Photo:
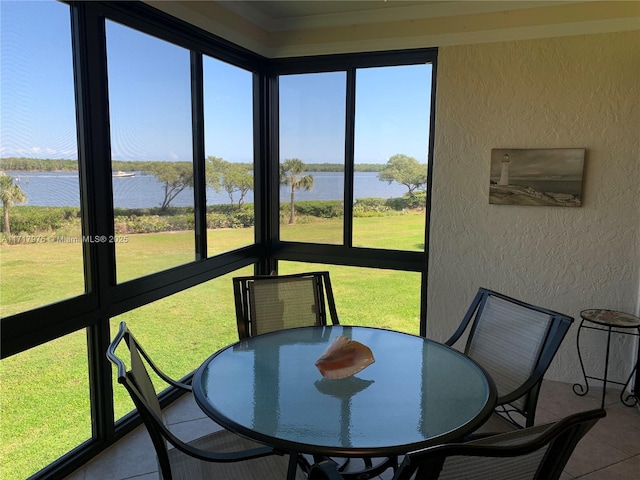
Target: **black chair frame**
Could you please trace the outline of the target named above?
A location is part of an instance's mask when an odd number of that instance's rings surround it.
[[[161,371],[152,361],[128,329],[125,322],[121,322],[119,331],[107,350],[107,358],[116,366],[118,382],[124,386],[130,395],[147,429],[157,454],[163,480],[169,480],[173,479],[169,458],[166,441],[185,454],[203,461],[216,462],[233,462],[258,458],[275,454],[281,455],[283,454],[267,446],[236,452],[213,452],[193,447],[177,438],[165,425],[162,419],[157,416],[142,392],[132,371],[127,371],[124,362],[117,356],[116,351],[123,338],[133,355],[139,353],[151,367],[164,381],[178,388],[191,391],[191,386],[173,380]]]
[[[499,298],[517,305],[549,315],[552,319],[547,330],[543,348],[539,355],[533,372],[523,384],[515,390],[498,398],[497,405],[501,408],[496,412],[502,415],[518,428],[524,428],[512,415],[515,411],[526,419],[524,427],[528,427],[533,426],[535,418],[535,411],[543,378],[565,336],[574,320],[573,318],[558,312],[526,303],[516,299],[485,288],[480,288],[457,330],[444,344],[452,347],[461,337],[469,325],[473,321],[463,353],[467,354],[477,325],[477,320],[481,315],[488,298],[491,296]],[[510,403],[525,396],[524,406],[521,410]]]
[[[265,275],[237,277],[233,278],[233,284],[236,314],[238,334],[239,339],[242,340],[253,336],[249,289],[249,284],[254,281],[277,281],[280,279],[313,277],[314,282],[316,299],[318,307],[318,312],[319,325],[327,325],[329,318],[332,324],[339,325],[337,310],[335,306],[335,301],[328,270],[284,275]]]
[[[577,444],[598,420],[606,416],[605,409],[596,409],[571,415],[553,424],[528,428],[486,438],[480,441],[439,445],[408,453],[392,480],[438,480],[448,457],[492,457],[496,458],[515,457],[526,455],[548,446],[539,464],[535,476],[530,480],[558,480]],[[343,480],[332,461],[323,461],[313,466],[310,471],[309,480]],[[505,440],[517,437],[535,429],[540,429],[538,436],[530,440],[508,444]]]

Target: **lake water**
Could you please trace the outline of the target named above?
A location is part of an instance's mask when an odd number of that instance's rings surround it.
[[[24,205],[39,206],[79,206],[79,180],[76,172],[5,172],[12,176],[27,196],[28,202]],[[113,178],[114,202],[115,207],[132,208],[159,207],[164,197],[162,184],[152,175],[137,172],[134,177]],[[343,198],[344,181],[342,172],[309,172],[314,178],[314,188],[310,191],[295,191],[295,200],[338,200]],[[405,186],[394,183],[390,184],[377,179],[377,172],[355,172],[354,187],[355,198],[374,197],[388,198],[393,197],[401,197],[407,190]],[[187,188],[172,201],[171,206],[193,206],[193,189]],[[207,205],[231,203],[228,196],[225,192],[219,194],[208,187],[207,192]],[[289,198],[289,188],[281,185],[280,194],[281,201],[287,202]],[[253,203],[253,192],[249,192],[245,199],[246,203]],[[234,203],[238,201],[238,194],[234,194]]]

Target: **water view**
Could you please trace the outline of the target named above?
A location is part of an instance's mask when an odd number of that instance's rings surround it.
[[[24,205],[37,206],[79,206],[79,185],[77,172],[7,172],[27,196],[28,202]],[[114,206],[124,208],[136,208],[157,207],[161,205],[163,198],[163,184],[157,180],[155,176],[136,171],[134,176],[113,177]],[[310,191],[298,190],[295,195],[296,200],[338,200],[343,198],[344,177],[342,172],[309,172],[314,178],[314,186]],[[383,198],[400,197],[407,191],[405,186],[395,183],[390,184],[377,179],[377,172],[356,172],[354,179],[354,198],[379,197]],[[193,188],[187,188],[172,201],[171,205],[177,207],[193,205]],[[207,205],[231,203],[226,192],[216,193],[212,188],[207,188]],[[284,202],[289,201],[289,187],[281,186],[280,199]],[[248,192],[245,203],[253,203],[253,192]],[[233,198],[237,203],[237,195]]]

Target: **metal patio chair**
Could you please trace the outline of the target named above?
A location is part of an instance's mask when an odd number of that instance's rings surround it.
[[[329,272],[323,271],[284,275],[234,277],[232,281],[234,290],[238,335],[241,340],[255,335],[293,327],[327,325],[329,320],[334,324],[339,324]]]
[[[318,326],[327,325],[329,321],[336,326],[339,322],[329,272],[325,271],[318,271],[284,275],[273,275],[236,277],[232,279],[234,291],[238,334],[240,340],[257,335],[284,329],[305,326]],[[371,478],[386,470],[397,466],[397,460],[390,458],[334,458],[340,464],[339,469],[346,478],[361,480]],[[311,463],[320,459],[301,454],[299,461],[303,468],[308,469]]]
[[[190,391],[190,386],[173,380],[163,373],[152,361],[127,328],[125,322],[121,322],[118,333],[108,348],[107,357],[116,366],[118,380],[128,391],[148,431],[156,452],[161,479],[167,480],[178,479],[190,480],[201,479],[254,478],[277,479],[286,478],[288,459],[272,448],[250,441],[223,429],[190,442],[184,442],[175,436],[164,424],[160,404],[146,366],[145,362],[166,382],[178,388]],[[115,352],[124,340],[130,352],[130,371],[126,370],[125,363]],[[302,480],[306,477],[299,469],[297,479]],[[176,448],[168,449],[168,443]]]
[[[573,321],[571,317],[548,309],[532,305],[484,288],[480,288],[456,332],[444,343],[452,347],[469,327],[464,353],[482,366],[494,380],[498,394],[496,412],[478,432],[502,432],[533,425],[539,392],[543,378]]]
[[[391,480],[558,480],[577,444],[596,422],[607,414],[603,408],[574,414],[554,423],[518,430],[465,443],[444,444],[409,453]],[[312,466],[309,475],[309,480],[343,480],[332,461],[324,461]]]

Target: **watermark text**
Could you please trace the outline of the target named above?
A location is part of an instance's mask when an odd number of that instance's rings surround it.
[[[111,235],[75,236],[53,235],[49,236],[45,235],[11,235],[9,236],[5,236],[3,240],[7,243],[15,245],[16,244],[28,244],[51,243],[89,243],[93,244],[110,243],[128,243],[129,239],[127,236]]]

